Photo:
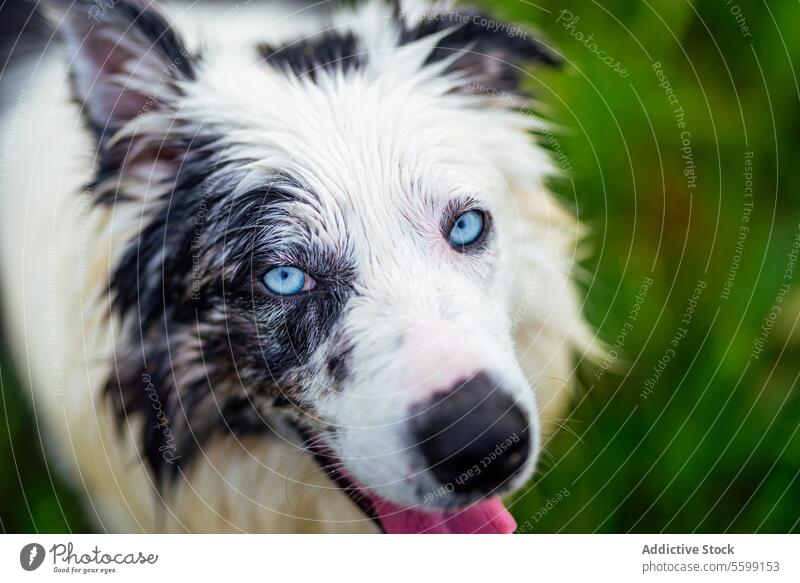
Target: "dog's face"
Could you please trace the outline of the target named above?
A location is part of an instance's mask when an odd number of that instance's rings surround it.
[[[518,364],[512,337],[512,314],[525,235],[510,193],[522,166],[526,177],[540,173],[547,165],[526,134],[530,122],[464,82],[470,75],[494,91],[516,85],[515,59],[551,59],[535,41],[489,34],[471,17],[424,18],[410,23],[383,6],[364,30],[382,29],[382,39],[345,25],[295,46],[272,47],[264,43],[193,55],[157,13],[123,2],[86,28],[73,18],[65,36],[75,55],[75,91],[98,138],[100,169],[94,187],[98,201],[135,208],[145,217],[110,279],[117,312],[128,319],[129,339],[118,351],[119,372],[109,385],[127,409],[151,415],[141,379],[145,374],[168,412],[145,436],[144,453],[157,471],[188,461],[191,451],[214,433],[267,431],[276,411],[293,420],[336,479],[357,490],[373,511],[390,508],[450,509],[510,490],[531,476],[539,445],[539,424],[533,390]]]
[[[524,476],[533,463],[538,431],[533,394],[518,367],[510,336],[509,297],[514,270],[513,215],[506,206],[507,186],[479,135],[491,131],[463,114],[439,110],[410,94],[388,107],[381,91],[365,85],[329,91],[320,110],[301,93],[289,102],[303,110],[303,128],[275,120],[279,135],[293,135],[292,143],[269,143],[263,154],[293,162],[280,164],[290,182],[263,195],[259,213],[233,228],[245,228],[258,257],[240,256],[249,278],[241,289],[246,295],[242,318],[257,315],[258,354],[268,354],[267,370],[276,372],[278,386],[300,409],[349,474],[360,483],[398,503],[464,504],[498,487],[509,488],[515,475]],[[425,498],[480,462],[464,452],[471,448],[488,454],[512,437],[515,462],[485,470],[485,488],[458,487],[459,493]]]

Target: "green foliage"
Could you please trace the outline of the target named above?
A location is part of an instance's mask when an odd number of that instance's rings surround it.
[[[798,55],[800,6],[795,2],[738,2],[752,36],[744,36],[734,14],[736,1],[673,1],[537,2],[540,10],[514,0],[492,3],[503,17],[535,24],[567,59],[562,72],[534,71],[533,86],[566,131],[559,138],[573,173],[554,187],[591,228],[590,246],[596,253],[586,262],[587,314],[612,347],[627,322],[632,326],[621,347],[629,363],[621,372],[582,366],[579,375],[584,386],[565,425],[547,444],[548,455],[533,490],[519,497],[512,508],[519,522],[538,532],[704,532],[797,531],[799,527],[800,409],[797,320],[800,303],[798,280],[789,255],[800,230],[800,199],[797,195],[800,112],[793,57]],[[771,311],[777,315],[761,353],[754,348]],[[634,321],[628,320],[645,278],[653,279]],[[699,281],[705,283],[688,326],[682,324]],[[593,51],[618,59],[630,74],[624,78]],[[690,147],[696,181],[692,185],[686,175],[685,137]],[[570,492],[549,511],[547,502],[564,489]],[[663,84],[665,77],[679,102],[670,104]],[[746,170],[752,174],[752,196],[746,196]],[[678,126],[677,108],[685,111],[685,129]],[[660,61],[661,79],[653,68]]]

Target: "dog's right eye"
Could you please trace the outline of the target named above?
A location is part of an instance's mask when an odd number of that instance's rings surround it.
[[[469,246],[473,244],[479,240],[484,231],[484,216],[482,212],[476,210],[472,210],[464,213],[457,217],[452,227],[448,237],[450,244],[455,248],[461,248]]]
[[[309,291],[314,288],[315,284],[314,280],[299,268],[291,266],[279,266],[268,271],[263,278],[263,283],[269,291],[275,294],[283,296],[291,296],[299,294],[305,291]]]

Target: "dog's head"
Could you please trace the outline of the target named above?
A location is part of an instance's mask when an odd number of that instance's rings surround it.
[[[109,280],[115,312],[124,318],[127,339],[117,352],[117,367],[109,389],[126,411],[146,414],[143,452],[158,475],[188,461],[193,450],[215,433],[267,431],[276,412],[290,419],[331,474],[370,513],[381,515],[388,530],[426,530],[447,516],[452,530],[507,529],[509,522],[492,496],[513,490],[531,476],[540,446],[540,423],[530,374],[547,374],[546,358],[540,371],[522,371],[513,339],[518,328],[536,320],[543,342],[565,342],[547,335],[547,319],[574,316],[564,248],[573,241],[570,225],[549,201],[540,182],[552,168],[528,133],[540,122],[514,108],[522,61],[555,62],[550,52],[524,32],[476,13],[442,8],[409,12],[377,2],[333,19],[326,31],[277,44],[248,30],[237,40],[206,38],[202,51],[186,45],[158,11],[132,0],[103,4],[81,0],[62,20],[63,35],[71,55],[74,92],[98,141],[98,172],[92,188],[98,202],[130,214],[134,231]]]

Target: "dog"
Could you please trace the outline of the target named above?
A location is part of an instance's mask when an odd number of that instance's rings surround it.
[[[53,464],[74,482],[99,530],[110,532],[296,532],[509,533],[516,527],[501,499],[530,483],[546,435],[565,411],[573,385],[575,358],[592,352],[592,333],[581,313],[582,299],[571,268],[580,245],[580,225],[546,187],[559,170],[537,136],[548,126],[528,108],[528,71],[558,66],[559,56],[536,35],[459,4],[371,0],[352,8],[265,4],[153,4],[146,0],[50,0],[44,8],[55,35],[6,90],[1,217],[2,296],[7,332]]]

